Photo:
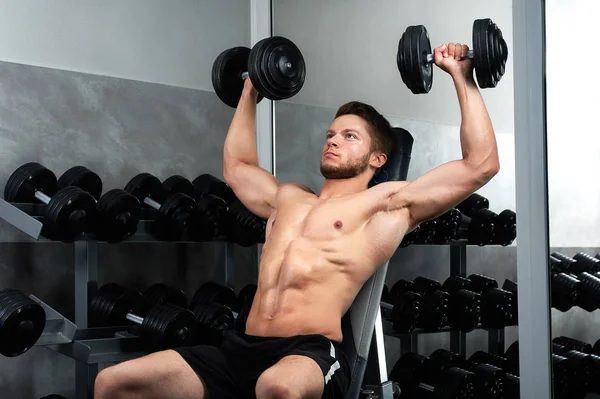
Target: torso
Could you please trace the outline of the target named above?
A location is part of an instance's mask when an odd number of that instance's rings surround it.
[[[246,326],[246,333],[250,335],[279,337],[309,334],[320,334],[338,342],[342,340],[341,319],[350,306],[365,281],[392,256],[408,228],[408,217],[405,211],[388,212],[373,206],[378,200],[381,204],[381,189],[374,188],[357,194],[323,200],[305,188],[295,185],[283,185],[278,192],[276,209],[267,222],[266,240],[262,252],[257,293]]]

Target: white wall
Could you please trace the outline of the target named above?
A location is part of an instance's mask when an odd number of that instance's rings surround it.
[[[243,0],[64,0],[0,0],[0,61],[6,61],[97,74],[206,90],[212,90],[210,74],[213,61],[219,53],[229,47],[250,44],[250,2]]]
[[[598,25],[597,16],[600,12],[600,3],[592,0],[547,0],[546,5],[546,44],[548,155],[550,234],[552,246],[600,246],[600,186],[598,182],[598,172],[600,168],[600,131],[598,120],[600,109],[600,82],[595,76],[595,68],[600,62],[600,54],[593,49],[599,35],[596,30]]]
[[[456,0],[447,5],[437,0],[422,0],[418,2],[410,2],[406,0],[379,0],[375,1],[355,0],[273,0],[274,14],[274,34],[287,37],[296,43],[303,53],[307,66],[307,74],[305,86],[300,93],[289,101],[309,105],[336,108],[346,101],[359,100],[372,104],[382,113],[408,119],[412,119],[456,126],[460,124],[460,113],[456,96],[450,77],[436,67],[434,74],[434,86],[428,95],[413,95],[402,82],[396,63],[398,41],[408,25],[424,24],[428,29],[433,47],[448,42],[459,42],[472,45],[472,22],[479,18],[491,18],[501,29],[509,47],[509,56],[506,73],[497,88],[482,91],[496,131],[513,132],[513,81],[511,49],[512,45],[512,0],[488,1],[466,0]]]

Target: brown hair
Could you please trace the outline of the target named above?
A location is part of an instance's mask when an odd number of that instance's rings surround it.
[[[370,131],[369,132],[372,138],[371,151],[383,152],[389,158],[393,142],[393,135],[394,133],[388,120],[370,105],[356,101],[352,101],[341,106],[336,113],[335,118],[345,115],[355,115],[366,121]]]

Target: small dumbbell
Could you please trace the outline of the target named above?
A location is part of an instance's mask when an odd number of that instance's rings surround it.
[[[470,288],[473,292],[480,293],[482,297],[481,322],[483,327],[496,328],[500,328],[511,325],[516,321],[515,313],[517,305],[514,296],[511,292],[498,288],[496,280],[479,274],[471,274],[468,278],[472,283]]]
[[[197,344],[198,338],[198,329],[196,320],[193,313],[188,310],[169,303],[162,303],[151,308],[145,313],[146,305],[142,295],[138,292],[131,291],[117,284],[109,283],[99,288],[89,304],[90,325],[95,327],[110,326],[119,326],[131,324],[140,326],[140,337],[152,350],[159,350]]]
[[[179,240],[183,238],[187,232],[189,227],[194,221],[195,203],[194,199],[183,193],[174,193],[170,195],[166,191],[159,179],[148,173],[141,173],[130,180],[125,187],[124,190],[137,198],[142,203],[158,211],[159,215],[154,224],[152,232],[158,239],[165,240]]]
[[[436,223],[436,228],[432,242],[435,244],[445,244],[452,240],[456,239],[456,237],[461,220],[461,213],[456,209],[452,209],[441,215],[435,219]]]
[[[53,172],[38,163],[30,162],[19,167],[9,178],[6,184],[4,194],[5,200],[9,202],[34,203],[38,201],[46,205],[43,211],[43,223],[42,234],[51,239],[69,242],[75,240],[84,233],[93,231],[96,220],[96,204],[93,196],[80,188],[72,186],[58,190],[57,179]]]
[[[577,350],[559,344],[553,341],[552,347],[553,353],[567,358],[576,363],[576,367],[583,376],[588,392],[596,393],[596,394],[600,393],[600,356],[595,355],[590,353]]]
[[[96,222],[94,230],[94,235],[97,240],[113,243],[121,242],[128,238],[136,233],[141,213],[141,207],[139,201],[132,195],[121,189],[114,189],[107,191],[104,195],[100,196],[102,191],[102,181],[98,174],[83,166],[75,166],[66,171],[58,180],[58,187],[61,189],[71,186],[75,186],[80,188],[87,192],[97,200],[96,207]]]

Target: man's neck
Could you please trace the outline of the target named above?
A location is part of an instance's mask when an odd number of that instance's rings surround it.
[[[358,193],[367,190],[368,186],[368,183],[363,176],[359,176],[349,179],[326,179],[319,194],[319,199],[325,199]]]

